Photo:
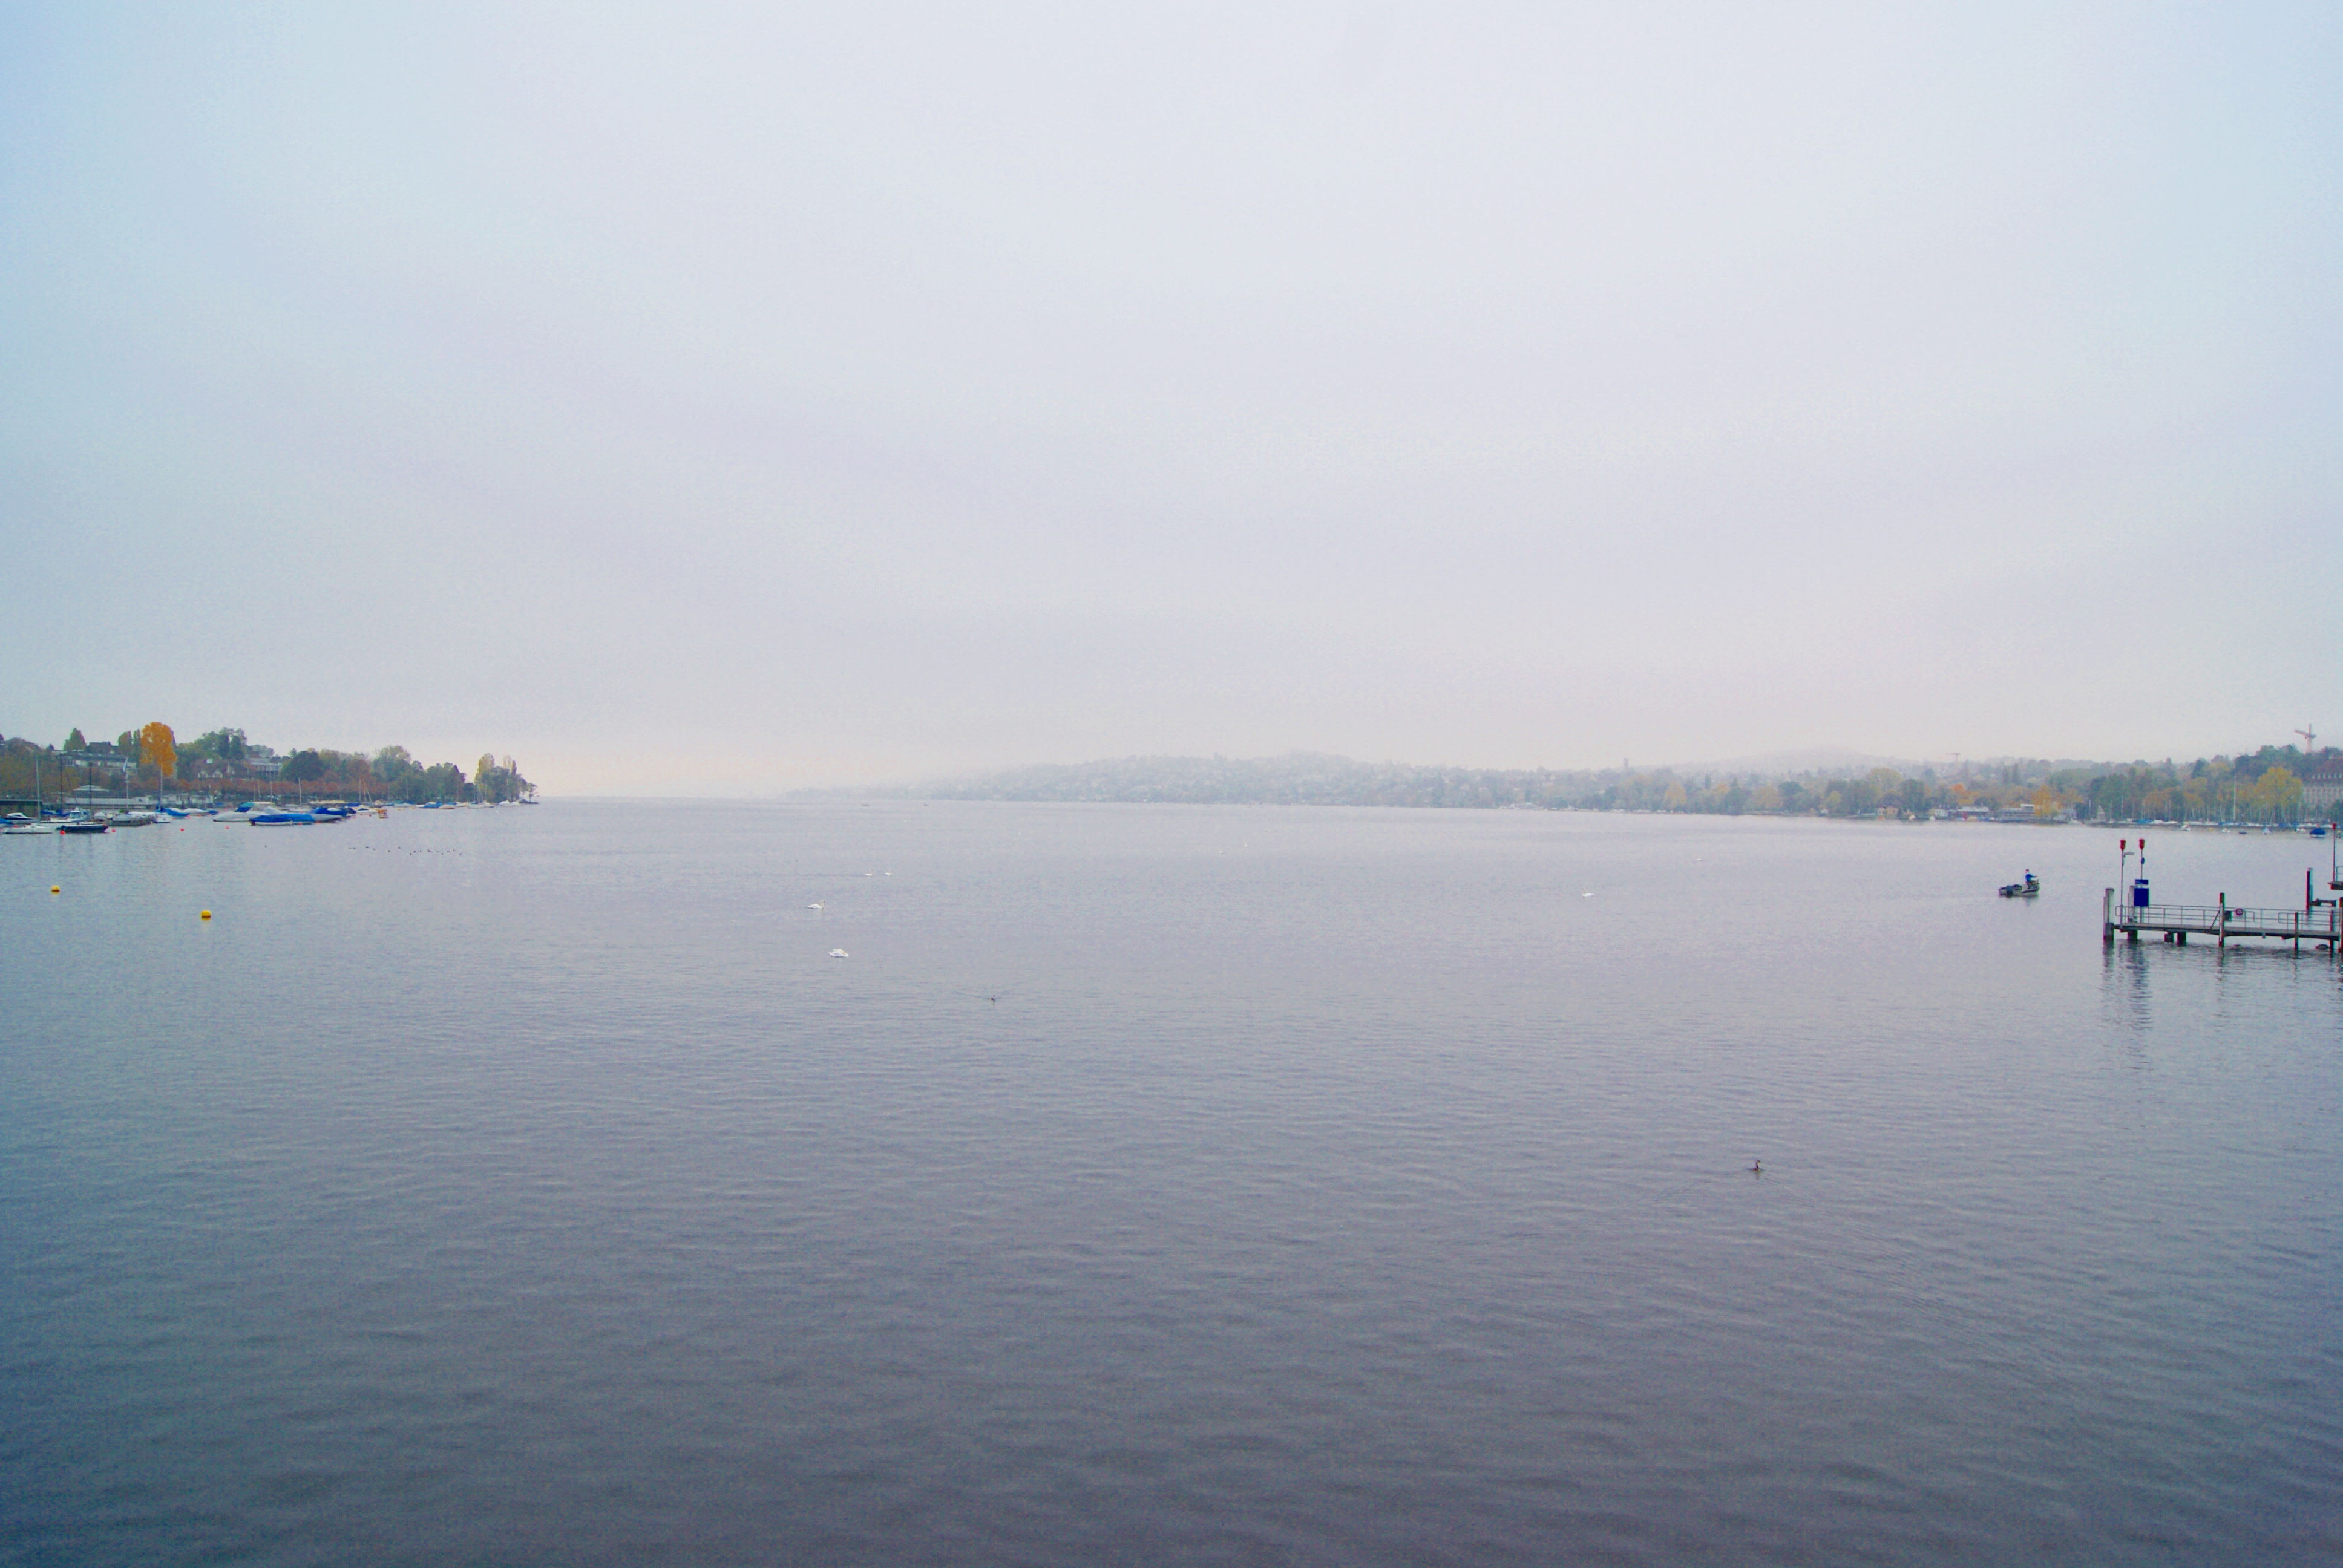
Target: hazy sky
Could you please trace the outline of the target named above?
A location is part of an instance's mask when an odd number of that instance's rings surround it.
[[[2343,13],[2325,5],[1818,6],[0,6],[0,731],[238,725],[275,745],[407,746],[433,759],[511,751],[548,790],[718,793],[1136,752],[1286,751],[1512,767],[1659,763],[1834,743],[1892,754],[2196,755],[2343,724]]]

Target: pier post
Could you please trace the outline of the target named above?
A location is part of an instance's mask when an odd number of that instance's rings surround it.
[[[2109,888],[2103,891],[2103,946],[2113,944],[2112,899],[2115,889]]]
[[[2218,946],[2226,949],[2226,932],[2228,915],[2225,891],[2218,895],[2218,910],[2217,921],[2219,931]]]

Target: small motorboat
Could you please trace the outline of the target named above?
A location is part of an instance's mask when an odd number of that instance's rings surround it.
[[[306,811],[253,812],[248,819],[252,826],[314,825],[318,819],[314,814]]]
[[[2039,879],[2029,869],[2022,881],[2005,885],[1998,889],[1999,896],[2005,898],[2038,898],[2041,890]]]
[[[108,820],[88,818],[75,818],[60,823],[56,831],[66,834],[102,834],[111,830],[112,824]]]

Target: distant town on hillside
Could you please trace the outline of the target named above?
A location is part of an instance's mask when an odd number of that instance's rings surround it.
[[[510,757],[480,756],[469,775],[455,762],[423,763],[397,744],[367,753],[311,747],[285,752],[249,739],[241,729],[220,728],[182,742],[166,725],[151,724],[106,740],[88,740],[77,726],[59,745],[46,745],[21,736],[0,739],[0,798],[64,805],[78,798],[176,795],[238,800],[290,795],[376,801],[503,801],[533,798],[537,789]]]
[[[1612,810],[1900,819],[1976,818],[2006,820],[2220,820],[2282,824],[2333,819],[2343,785],[2343,753],[2328,747],[2310,753],[2290,745],[2192,760],[2119,763],[2011,759],[1941,765],[1877,762],[1834,768],[1656,768],[1572,771],[1473,769],[1366,762],[1310,752],[1260,759],[1152,757],[1020,768],[895,792],[925,799],[1085,802],[1222,803]]]

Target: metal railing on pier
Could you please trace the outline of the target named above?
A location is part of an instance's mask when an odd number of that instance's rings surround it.
[[[2343,909],[2330,903],[2306,909],[2278,909],[2230,906],[2224,900],[2213,906],[2149,904],[2127,905],[2117,903],[2117,890],[2107,888],[2103,896],[2103,941],[2112,943],[2119,934],[2135,943],[2145,931],[2184,942],[2191,936],[2210,936],[2221,943],[2245,938],[2317,942],[2333,951],[2343,940]]]

